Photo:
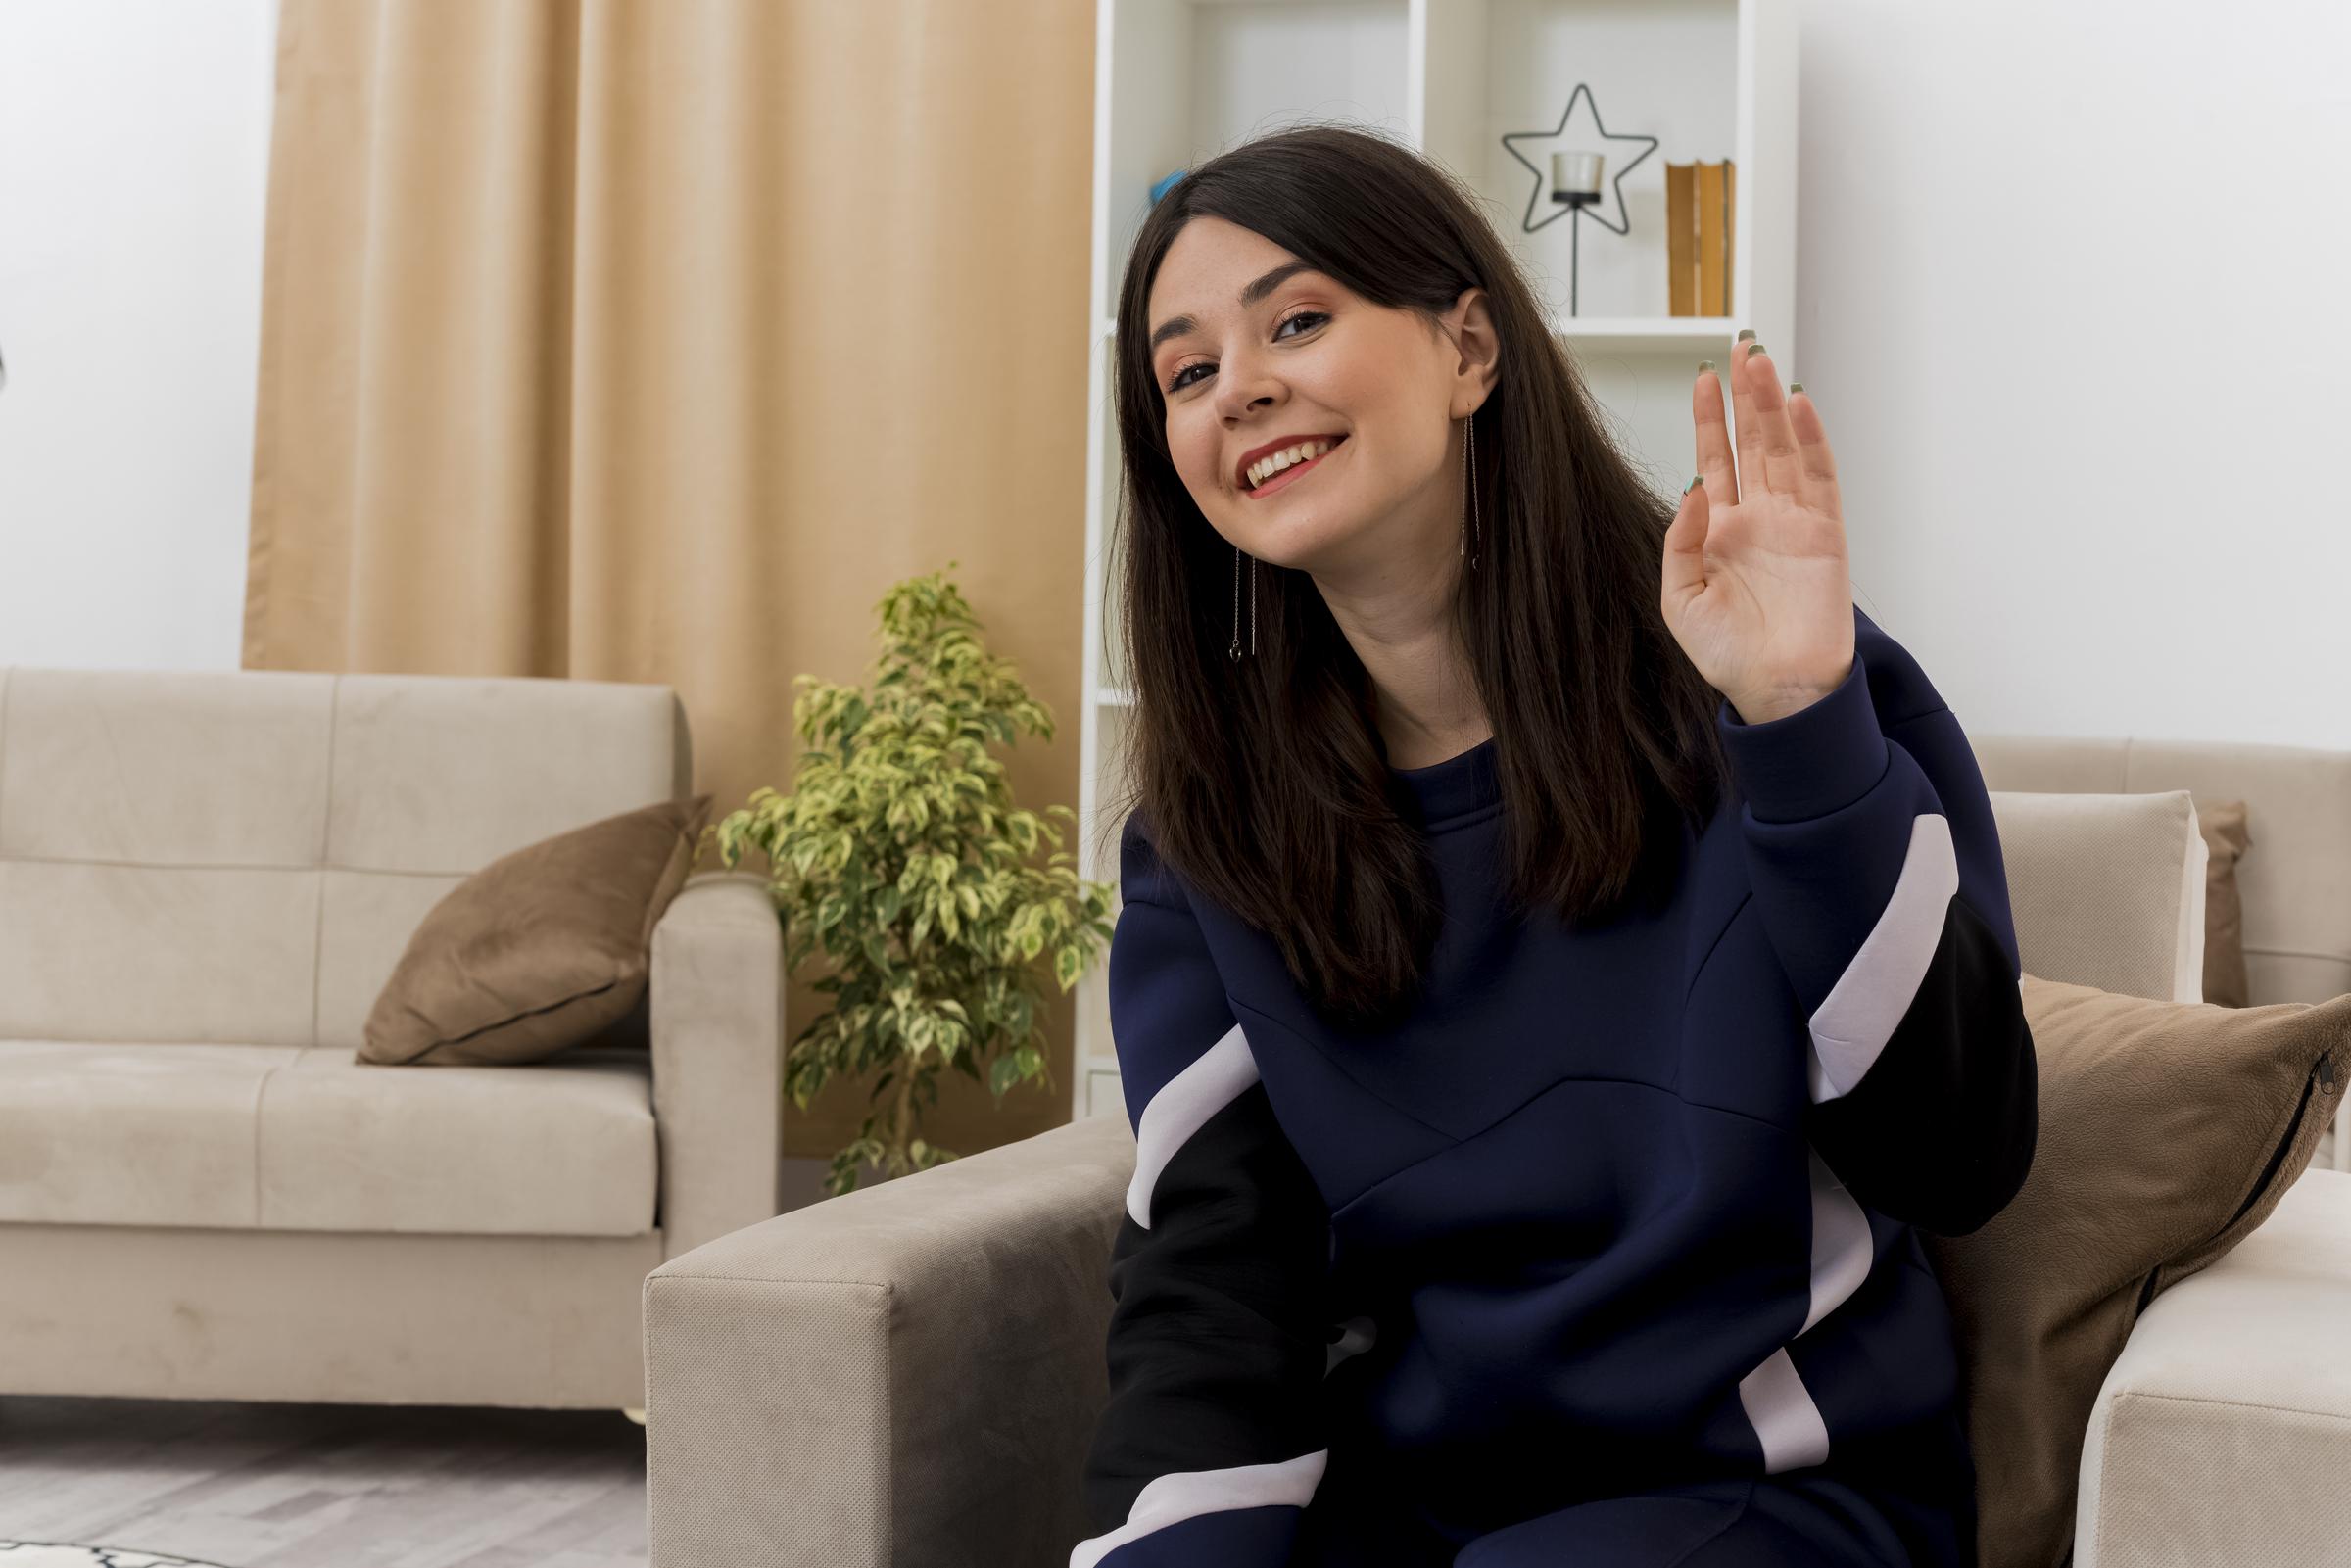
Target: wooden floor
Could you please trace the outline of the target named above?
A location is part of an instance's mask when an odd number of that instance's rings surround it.
[[[647,1562],[644,1429],[618,1411],[560,1411],[88,1399],[0,1395],[0,1540],[109,1545],[252,1568],[642,1568]]]

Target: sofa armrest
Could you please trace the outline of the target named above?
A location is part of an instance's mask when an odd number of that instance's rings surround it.
[[[1063,1561],[1085,1533],[1081,1467],[1107,1395],[1108,1265],[1135,1159],[1134,1137],[1124,1116],[1100,1116],[778,1215],[663,1262],[645,1281],[648,1536],[653,1568],[759,1563],[764,1568],[1025,1568]]]
[[[2351,1174],[2313,1166],[2289,1188],[2268,1219],[2221,1259],[2159,1294],[2140,1317],[2097,1397],[2086,1435],[2076,1520],[2075,1568],[2166,1568],[2170,1565],[2334,1561],[2351,1552],[2351,1494],[2341,1484],[2351,1461]]]
[[[658,1133],[658,1198],[664,1256],[672,1259],[702,1243],[776,1213],[780,1206],[784,995],[783,930],[766,879],[753,873],[708,873],[689,879],[657,922],[650,940],[648,1016],[652,1056],[652,1102]]]

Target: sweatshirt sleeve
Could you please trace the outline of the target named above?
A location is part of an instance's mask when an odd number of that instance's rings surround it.
[[[1138,1157],[1108,1270],[1113,1306],[1107,1341],[1110,1397],[1093,1437],[1082,1479],[1090,1535],[1072,1551],[1068,1568],[1193,1568],[1199,1564],[1276,1568],[1285,1563],[1327,1459],[1319,1389],[1331,1355],[1324,1312],[1331,1245],[1327,1205],[1277,1121],[1185,893],[1153,851],[1134,813],[1121,838],[1122,908],[1113,934],[1108,975],[1111,1027]]]
[[[1799,711],[1751,726],[1723,699],[1716,719],[1743,802],[1740,821],[1753,903],[1809,1022],[1807,1135],[1816,1152],[1859,1203],[1946,1237],[1971,1233],[1999,1212],[2022,1186],[2036,1151],[2038,1066],[2020,992],[2021,971],[1994,821],[1977,761],[1957,722],[1914,659],[1857,607],[1854,664],[1842,686]]]

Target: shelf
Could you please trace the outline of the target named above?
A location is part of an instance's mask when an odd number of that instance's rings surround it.
[[[1605,346],[1612,350],[1642,353],[1677,353],[1693,347],[1728,347],[1746,324],[1732,317],[1652,317],[1581,318],[1555,325],[1555,333],[1572,349],[1579,346]]]

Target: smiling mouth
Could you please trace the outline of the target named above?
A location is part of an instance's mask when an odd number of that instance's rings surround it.
[[[1306,461],[1292,464],[1268,477],[1256,487],[1244,487],[1242,494],[1253,499],[1270,495],[1280,490],[1317,467],[1322,462],[1342,450],[1350,438],[1343,435],[1322,453]]]

